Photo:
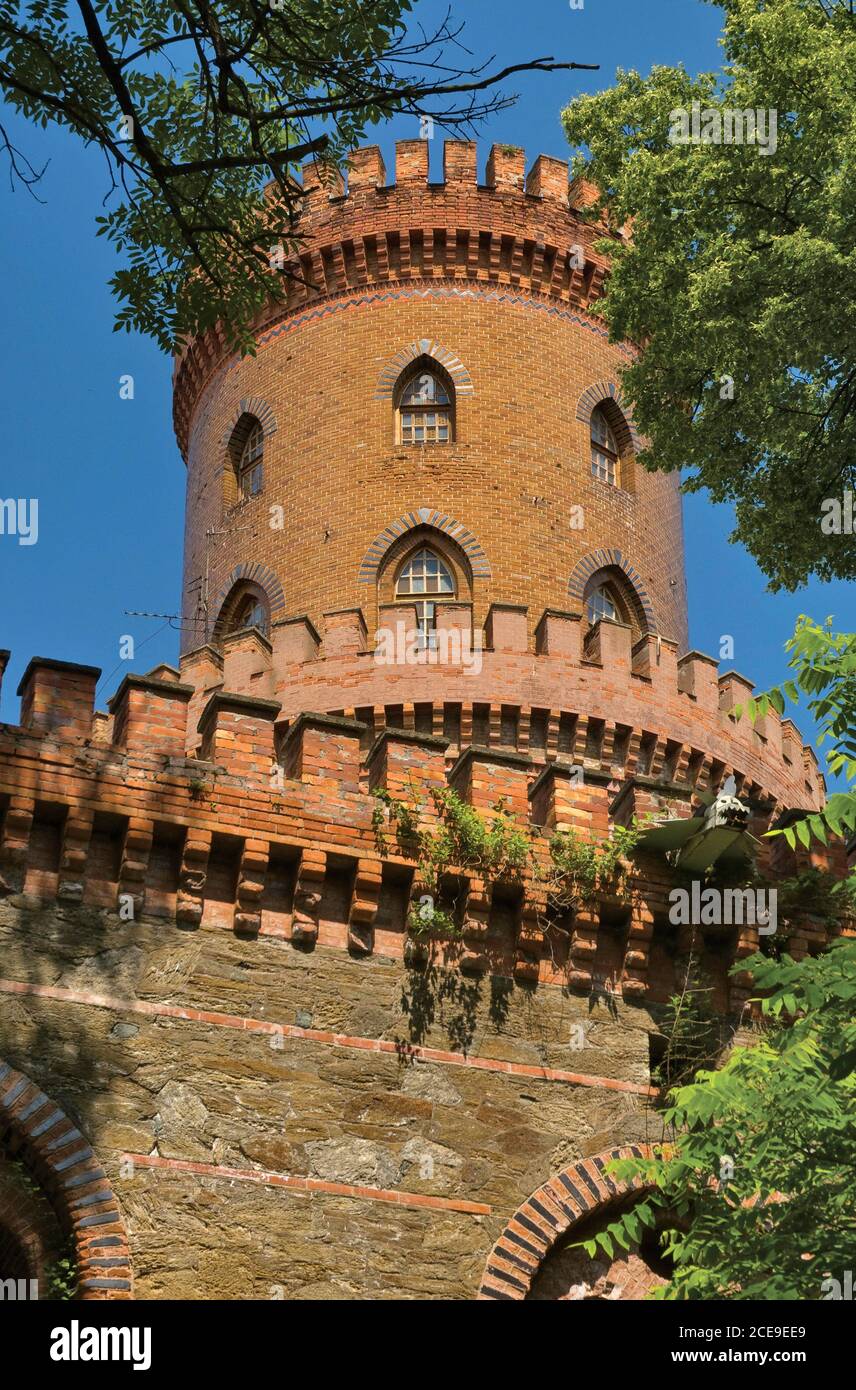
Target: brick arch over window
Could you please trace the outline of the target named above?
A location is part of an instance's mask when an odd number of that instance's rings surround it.
[[[0,1060],[0,1143],[22,1161],[49,1197],[60,1225],[73,1238],[79,1279],[78,1298],[89,1300],[134,1298],[127,1232],[108,1177],[80,1130],[27,1076]]]
[[[658,632],[657,622],[651,602],[641,578],[619,550],[601,549],[590,553],[578,563],[571,575],[568,588],[568,595],[582,606],[589,580],[599,571],[613,569],[621,572],[631,587],[637,599],[648,632],[654,634]]]
[[[406,368],[420,359],[430,359],[441,366],[452,382],[456,397],[474,394],[474,386],[469,373],[458,357],[432,339],[424,339],[412,343],[401,351],[385,365],[378,382],[376,399],[391,401],[397,384]]]
[[[265,439],[277,431],[277,422],[272,408],[262,397],[248,397],[242,399],[232,414],[227,428],[221,438],[221,443],[224,447],[228,448],[233,439],[235,429],[244,416],[254,417],[261,426]]]
[[[285,608],[285,598],[282,586],[275,573],[261,563],[242,563],[232,571],[219,593],[214,606],[215,616],[214,628],[222,624],[222,617],[232,598],[242,589],[249,591],[256,589],[261,590],[267,601],[272,622]]]
[[[491,578],[490,564],[478,540],[459,522],[448,515],[427,507],[422,507],[401,517],[385,529],[374,541],[366,553],[360,567],[359,583],[374,583],[377,579],[379,568],[390,547],[407,532],[420,527],[429,527],[447,534],[465,553],[474,578]]]
[[[576,409],[576,419],[590,426],[592,413],[597,406],[606,406],[610,425],[613,429],[621,454],[630,451],[637,452],[641,447],[641,442],[629,409],[616,384],[608,381],[602,381],[589,387],[581,396]]]
[[[608,1151],[568,1166],[539,1188],[515,1213],[488,1256],[478,1296],[479,1300],[524,1301],[531,1290],[535,1279],[551,1251],[576,1226],[609,1209],[633,1192],[643,1195],[648,1189],[639,1179],[632,1183],[620,1182],[606,1173],[606,1164],[613,1159],[653,1157],[653,1150],[647,1145],[631,1145]]]

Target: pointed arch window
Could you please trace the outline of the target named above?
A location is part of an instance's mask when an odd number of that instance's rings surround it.
[[[603,408],[598,406],[591,413],[591,471],[593,476],[612,486],[617,486],[619,453],[616,440]]]
[[[444,601],[453,601],[456,596],[456,587],[453,575],[442,559],[431,549],[423,547],[410,556],[399,573],[396,583],[395,594],[396,601],[415,606],[420,634],[426,645],[431,645],[436,628],[437,606]]]
[[[587,601],[587,615],[588,621],[592,626],[599,621],[604,620],[615,622],[620,621],[618,608],[614,594],[608,585],[601,585],[590,594]]]
[[[256,421],[252,425],[241,448],[238,466],[238,480],[241,499],[248,499],[259,494],[263,487],[263,468],[264,436],[261,424]]]
[[[398,442],[403,445],[431,445],[451,442],[453,435],[454,402],[452,389],[441,377],[439,373],[421,367],[406,382],[400,394],[398,404]]]

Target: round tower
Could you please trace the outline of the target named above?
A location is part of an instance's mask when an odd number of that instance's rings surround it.
[[[477,183],[475,144],[446,141],[443,184],[428,183],[428,144],[416,140],[397,145],[395,182],[389,185],[378,148],[355,152],[346,187],[323,185],[313,164],[304,171],[303,251],[287,296],[260,326],[258,355],[242,360],[223,351],[213,335],[186,351],[175,372],[175,424],[189,468],[183,611],[193,619],[185,631],[185,650],[256,624],[276,643],[277,622],[304,615],[323,636],[333,614],[362,613],[368,647],[390,619],[389,607],[417,595],[422,628],[452,621],[448,605],[480,633],[494,605],[523,612],[530,645],[545,610],[614,618],[630,627],[634,644],[650,633],[686,646],[687,627],[680,502],[676,477],[647,474],[636,462],[639,439],[617,382],[632,347],[611,345],[597,309],[608,264],[592,247],[604,231],[579,219],[587,189],[568,186],[566,162],[540,156],[526,178],[523,151],[498,145],[490,152],[485,185]]]

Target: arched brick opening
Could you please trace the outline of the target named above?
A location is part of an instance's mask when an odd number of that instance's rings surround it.
[[[260,563],[245,563],[235,567],[221,589],[214,606],[215,617],[212,630],[214,642],[221,640],[229,628],[229,622],[235,610],[247,595],[256,594],[266,603],[271,624],[284,614],[285,598],[281,583],[273,571]]]
[[[470,567],[473,578],[491,579],[491,568],[485,552],[476,537],[454,518],[431,507],[422,507],[407,513],[391,524],[377,536],[363,558],[359,573],[359,583],[375,583],[381,564],[391,547],[406,533],[415,529],[428,527],[448,535],[465,554]]]
[[[576,411],[576,419],[588,426],[591,422],[592,413],[597,406],[603,407],[614,431],[622,454],[626,451],[638,452],[641,447],[641,441],[628,406],[616,384],[610,381],[602,381],[589,386],[579,399]]]
[[[401,377],[408,367],[422,359],[440,366],[451,382],[456,396],[474,394],[474,388],[471,376],[458,357],[433,339],[426,338],[410,344],[388,362],[381,373],[376,392],[376,399],[391,400]]]
[[[78,1299],[132,1299],[133,1287],[129,1248],[124,1222],[107,1175],[80,1130],[29,1077],[0,1060],[0,1148],[12,1158],[20,1160],[46,1196],[62,1231],[72,1239],[78,1274]],[[22,1231],[12,1232],[13,1255],[20,1263]],[[31,1262],[37,1253],[30,1247]]]
[[[537,1190],[514,1214],[488,1256],[478,1296],[479,1300],[523,1301],[532,1296],[536,1282],[551,1253],[572,1234],[591,1223],[599,1213],[614,1219],[615,1211],[633,1195],[642,1196],[647,1189],[641,1182],[621,1183],[606,1172],[607,1164],[614,1159],[651,1157],[653,1152],[649,1146],[631,1145],[602,1153],[568,1166]],[[634,1273],[639,1288],[639,1275]]]
[[[652,604],[640,575],[619,550],[604,548],[589,553],[575,567],[570,577],[568,588],[569,596],[582,607],[585,600],[590,581],[601,571],[610,572],[619,577],[623,586],[631,591],[633,602],[641,632],[656,635],[659,629]]]

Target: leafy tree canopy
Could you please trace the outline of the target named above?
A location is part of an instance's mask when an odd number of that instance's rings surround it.
[[[847,528],[846,493],[856,493],[856,44],[853,4],[804,0],[710,0],[724,11],[723,73],[691,76],[681,67],[655,67],[648,77],[621,70],[612,89],[573,100],[562,116],[571,145],[588,147],[575,161],[578,172],[597,185],[602,196],[592,215],[605,214],[614,228],[632,222],[632,235],[604,245],[614,262],[604,309],[612,335],[644,346],[625,374],[624,390],[635,403],[636,423],[651,442],[642,459],[651,469],[690,469],[685,486],[736,506],[735,540],[745,544],[775,588],[793,590],[813,573],[823,579],[856,577],[856,546]],[[827,506],[834,502],[845,514],[837,529]],[[759,113],[753,139],[750,123],[734,113]],[[717,132],[748,137],[716,144]]]
[[[783,830],[792,848],[799,841],[807,847],[813,837],[826,843],[828,830],[847,839],[856,832],[856,634],[833,632],[831,618],[821,625],[804,615],[799,618],[794,635],[786,644],[793,678],[753,699],[734,711],[738,718],[743,709],[753,721],[771,706],[783,714],[788,700],[797,704],[804,698],[819,728],[817,744],[832,743],[827,758],[830,771],[844,779],[847,790],[831,795],[820,813],[805,816]]]
[[[294,166],[310,155],[337,164],[363,139],[367,129],[398,112],[428,117],[450,130],[464,129],[512,101],[495,86],[513,72],[582,66],[540,58],[488,73],[486,65],[467,66],[468,54],[449,15],[432,33],[407,28],[414,0],[41,0],[0,0],[0,85],[9,104],[37,126],[60,125],[104,152],[108,171],[107,212],[98,225],[126,261],[110,282],[120,305],[115,326],[149,334],[168,352],[187,335],[220,322],[234,344],[251,350],[253,317],[271,296],[271,266],[291,275],[284,252],[295,247],[295,219],[302,197]],[[9,155],[12,178],[33,189],[43,174],[0,127],[0,145]],[[262,194],[272,180],[274,197]]]
[[[613,1165],[623,1178],[639,1176],[653,1185],[651,1194],[604,1233],[611,1250],[638,1240],[644,1225],[666,1227],[665,1247],[674,1259],[674,1276],[654,1297],[670,1299],[816,1300],[834,1297],[852,1263],[856,1192],[852,1179],[856,1156],[856,939],[839,940],[826,954],[799,962],[752,957],[737,968],[752,968],[757,986],[764,991],[765,1032],[754,1046],[736,1048],[720,1071],[699,1073],[695,1083],[673,1090],[665,1121],[672,1134],[673,1149],[650,1161],[627,1160]]]

